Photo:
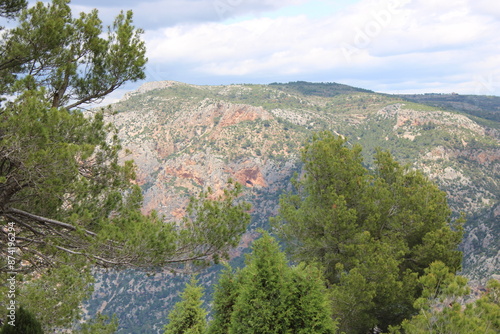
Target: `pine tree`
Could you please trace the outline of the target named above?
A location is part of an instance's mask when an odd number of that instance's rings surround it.
[[[165,267],[175,270],[187,263],[204,265],[227,255],[227,250],[237,244],[249,221],[248,205],[237,200],[242,187],[232,183],[218,199],[207,191],[192,199],[183,222],[184,229],[179,229],[175,222],[165,222],[155,213],[146,216],[141,213],[142,196],[140,187],[133,183],[136,168],[131,160],[123,162],[119,157],[122,148],[114,126],[105,122],[105,116],[110,110],[87,112],[83,108],[100,101],[125,83],[145,79],[146,51],[141,29],[134,27],[132,11],[120,12],[110,27],[104,28],[97,9],[74,17],[68,0],[54,0],[26,6],[27,1],[10,0],[0,3],[0,16],[14,18],[17,26],[3,32],[0,44],[0,95],[10,99],[0,99],[0,241],[0,279],[5,280],[8,271],[23,270],[23,281],[19,280],[19,300],[28,305],[47,331],[53,331],[53,326],[68,327],[80,316],[76,305],[88,294],[91,281],[90,269],[96,266],[104,267],[150,269]],[[8,268],[7,256],[15,257],[16,268]],[[0,286],[0,305],[5,299],[4,287]],[[69,303],[61,302],[61,294]],[[16,234],[15,240],[8,235]]]
[[[11,18],[15,17],[19,11],[26,7],[27,5],[27,1],[25,0],[4,0],[0,2],[0,17]]]
[[[181,295],[181,301],[176,304],[169,315],[169,323],[165,326],[165,330],[164,334],[204,334],[206,327],[206,320],[207,312],[202,307],[203,288],[198,285],[198,281],[193,277],[187,285]]]
[[[345,138],[338,137],[329,132],[323,132],[314,136],[302,151],[303,175],[293,181],[295,192],[282,195],[280,202],[279,215],[272,221],[279,235],[284,239],[288,252],[294,260],[321,264],[331,288],[334,316],[340,319],[340,330],[350,333],[364,333],[376,326],[386,330],[389,325],[398,324],[416,311],[412,305],[419,295],[418,278],[433,261],[440,260],[455,272],[460,269],[462,255],[457,249],[462,237],[462,219],[452,220],[445,193],[418,171],[399,165],[388,152],[378,151],[375,155],[375,170],[369,170],[363,165],[362,150],[357,144],[350,148]]]

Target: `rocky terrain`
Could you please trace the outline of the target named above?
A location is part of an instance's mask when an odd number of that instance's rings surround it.
[[[475,116],[454,110],[411,102],[405,97],[380,94],[339,84],[315,84],[300,82],[285,84],[256,85],[200,86],[167,81],[147,83],[112,106],[113,113],[106,119],[115,124],[124,147],[131,152],[123,159],[134,159],[138,167],[138,182],[145,195],[144,213],[155,209],[171,221],[182,217],[188,198],[207,186],[221,192],[230,177],[246,186],[245,199],[252,203],[253,222],[241,246],[233,255],[239,255],[251,241],[255,227],[268,227],[268,218],[276,213],[279,195],[290,188],[289,181],[294,172],[300,172],[300,147],[315,131],[328,130],[347,137],[350,143],[360,143],[364,148],[366,163],[370,165],[375,147],[390,150],[400,162],[422,170],[448,193],[449,202],[457,216],[462,212],[467,213],[466,237],[462,246],[464,253],[464,273],[479,284],[491,276],[500,274],[499,222],[500,218],[500,125],[493,117],[481,118],[476,109]],[[90,309],[129,315],[120,320],[123,332],[129,333],[131,328],[148,328],[147,333],[158,329],[159,324],[164,323],[168,308],[172,303],[172,292],[180,286],[166,272],[148,276],[137,273],[102,273]],[[215,270],[209,270],[201,277],[209,288],[215,276]]]

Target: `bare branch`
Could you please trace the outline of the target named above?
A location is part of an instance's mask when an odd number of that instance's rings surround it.
[[[73,225],[62,222],[52,219],[36,215],[14,208],[9,208],[6,214],[16,214],[33,220],[54,225],[74,231],[78,229]],[[84,230],[86,234],[90,235],[95,237],[96,235],[97,234],[88,230]]]
[[[81,99],[69,105],[65,106],[65,108],[69,110],[74,108],[82,104],[89,103],[90,103],[106,96],[121,86],[124,82],[122,82],[114,85],[102,92],[97,93],[84,97]]]

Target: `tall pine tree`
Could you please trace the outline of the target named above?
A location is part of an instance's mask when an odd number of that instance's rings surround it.
[[[462,237],[462,220],[452,220],[445,193],[418,171],[399,165],[388,152],[378,151],[375,156],[375,170],[369,170],[364,166],[360,145],[350,146],[345,138],[338,137],[329,132],[323,132],[315,135],[302,151],[303,175],[294,179],[295,192],[287,193],[281,196],[279,214],[273,221],[274,226],[287,245],[287,250],[295,260],[322,264],[331,287],[334,315],[340,319],[340,329],[348,333],[365,333],[376,326],[386,329],[390,325],[398,324],[416,311],[412,304],[419,295],[418,278],[433,261],[440,260],[453,271],[460,270],[462,254],[457,249]]]

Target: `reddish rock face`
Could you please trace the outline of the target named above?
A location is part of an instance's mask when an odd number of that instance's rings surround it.
[[[165,174],[169,175],[173,177],[176,177],[184,179],[191,179],[197,184],[201,186],[205,183],[204,179],[196,170],[192,169],[188,169],[189,164],[186,165],[188,166],[179,166],[176,168],[169,168],[165,169]]]
[[[223,104],[221,103],[217,105],[218,110],[223,116],[219,124],[220,126],[224,127],[236,124],[245,121],[253,121],[257,119],[270,119],[271,115],[261,107],[255,107],[247,105],[241,105],[237,104],[233,105]]]
[[[240,183],[248,187],[252,187],[256,186],[263,187],[267,187],[267,184],[258,166],[250,168],[244,168],[235,172],[234,175],[235,179]]]

